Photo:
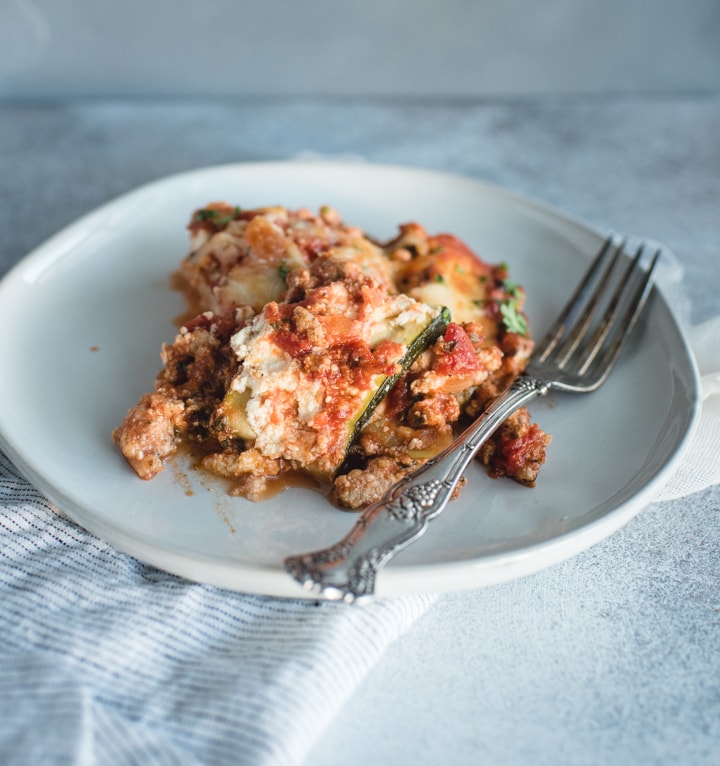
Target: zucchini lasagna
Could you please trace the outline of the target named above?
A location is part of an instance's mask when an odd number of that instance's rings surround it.
[[[189,223],[190,247],[176,274],[189,303],[188,319],[161,352],[163,366],[152,391],[141,397],[112,436],[137,476],[151,480],[181,446],[191,449],[201,468],[230,480],[230,492],[256,501],[299,474],[312,477],[339,506],[356,509],[378,499],[390,486],[448,445],[457,426],[480,413],[485,405],[523,371],[533,347],[523,306],[525,291],[510,279],[506,264],[488,265],[453,234],[430,235],[419,223],[402,224],[393,240],[380,244],[345,222],[333,208],[289,210],[280,206],[245,210],[221,202],[196,210]],[[532,487],[550,441],[522,408],[501,426],[479,455],[493,476],[507,476]]]

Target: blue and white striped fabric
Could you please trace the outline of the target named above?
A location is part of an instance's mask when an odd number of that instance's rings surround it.
[[[0,452],[0,761],[6,766],[129,764],[299,764],[387,646],[417,619],[433,601],[431,596],[382,601],[363,608],[244,595],[184,581],[122,554],[69,521],[19,475],[12,463]]]

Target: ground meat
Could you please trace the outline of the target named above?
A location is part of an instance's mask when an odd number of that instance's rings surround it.
[[[227,450],[223,452],[209,454],[202,459],[201,465],[215,474],[229,478],[241,479],[249,474],[253,474],[269,478],[278,476],[285,466],[282,460],[268,458],[255,449],[237,451]]]
[[[414,427],[429,427],[442,428],[448,423],[456,423],[460,416],[460,406],[456,398],[450,394],[439,393],[427,396],[413,403],[409,409],[407,416],[408,423]]]
[[[235,365],[229,339],[233,324],[226,319],[219,318],[208,312],[198,317],[180,330],[173,344],[166,345],[161,352],[164,366],[157,379],[155,391],[144,395],[128,413],[122,424],[113,433],[114,440],[131,466],[142,479],[150,479],[162,470],[164,461],[175,452],[181,442],[188,441],[206,447],[213,414],[223,396]]]
[[[344,475],[339,476],[334,483],[334,493],[336,501],[343,507],[350,509],[357,509],[380,499],[388,489],[406,475],[417,464],[413,461],[402,463],[390,457],[378,457],[370,460],[364,469],[355,469]]]
[[[503,381],[503,388],[507,385],[525,370],[533,350],[534,345],[532,340],[528,337],[520,335],[516,333],[505,333],[501,338],[499,344],[502,355],[502,363],[497,378]]]
[[[508,476],[527,486],[534,486],[540,468],[546,458],[546,449],[552,438],[543,432],[536,424],[532,423],[527,408],[521,408],[507,419],[480,450],[480,459],[489,469],[490,475],[494,477]]]
[[[167,392],[152,392],[144,395],[137,404],[129,413],[122,425],[113,431],[113,437],[125,457],[140,478],[147,480],[152,478],[163,469],[163,461],[175,452],[177,447],[176,437],[183,423],[185,406],[182,401]]]
[[[272,478],[262,475],[245,474],[233,483],[229,491],[229,495],[242,497],[253,502],[257,502],[264,499],[268,496],[268,486]]]

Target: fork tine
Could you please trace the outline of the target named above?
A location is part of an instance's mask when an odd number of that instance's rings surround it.
[[[626,272],[624,282],[613,297],[609,314],[597,328],[585,354],[577,369],[578,374],[585,375],[594,366],[594,372],[587,378],[588,390],[593,390],[603,383],[615,365],[631,333],[641,314],[652,287],[652,274],[660,258],[662,249],[657,248],[647,268],[643,269],[639,262],[646,246],[643,242]]]
[[[623,304],[634,291],[634,285],[643,253],[645,249],[645,243],[642,243],[638,248],[633,258],[627,265],[622,275],[617,283],[617,287],[611,296],[608,292],[607,302],[593,332],[583,340],[584,346],[583,352],[573,360],[573,371],[579,374],[584,374],[600,352],[608,336],[615,326]],[[585,330],[589,328],[589,323]]]
[[[595,285],[594,290],[587,300],[579,317],[568,329],[567,336],[562,339],[560,346],[553,355],[555,364],[563,368],[573,356],[581,343],[585,343],[588,334],[595,321],[605,316],[610,309],[606,304],[606,299],[609,294],[611,283],[617,278],[615,271],[625,247],[627,241],[623,239],[616,247],[611,259],[604,272]],[[628,269],[625,278],[629,275],[631,269]]]
[[[609,234],[606,238],[602,246],[571,297],[541,342],[536,346],[535,353],[536,358],[543,362],[554,351],[562,341],[569,327],[575,327],[575,316],[586,303],[591,286],[603,269],[605,260],[613,245],[613,235]],[[610,264],[610,269],[606,269],[606,274],[610,272],[619,254],[624,247],[624,239],[616,248]]]

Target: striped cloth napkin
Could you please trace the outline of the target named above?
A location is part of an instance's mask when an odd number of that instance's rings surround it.
[[[362,609],[315,601],[283,600],[235,593],[192,583],[155,569],[117,551],[69,521],[19,475],[12,463],[0,452],[0,762],[5,766],[128,764],[178,765],[245,764],[298,764],[387,647],[429,607],[434,597],[412,597],[376,602]]]

